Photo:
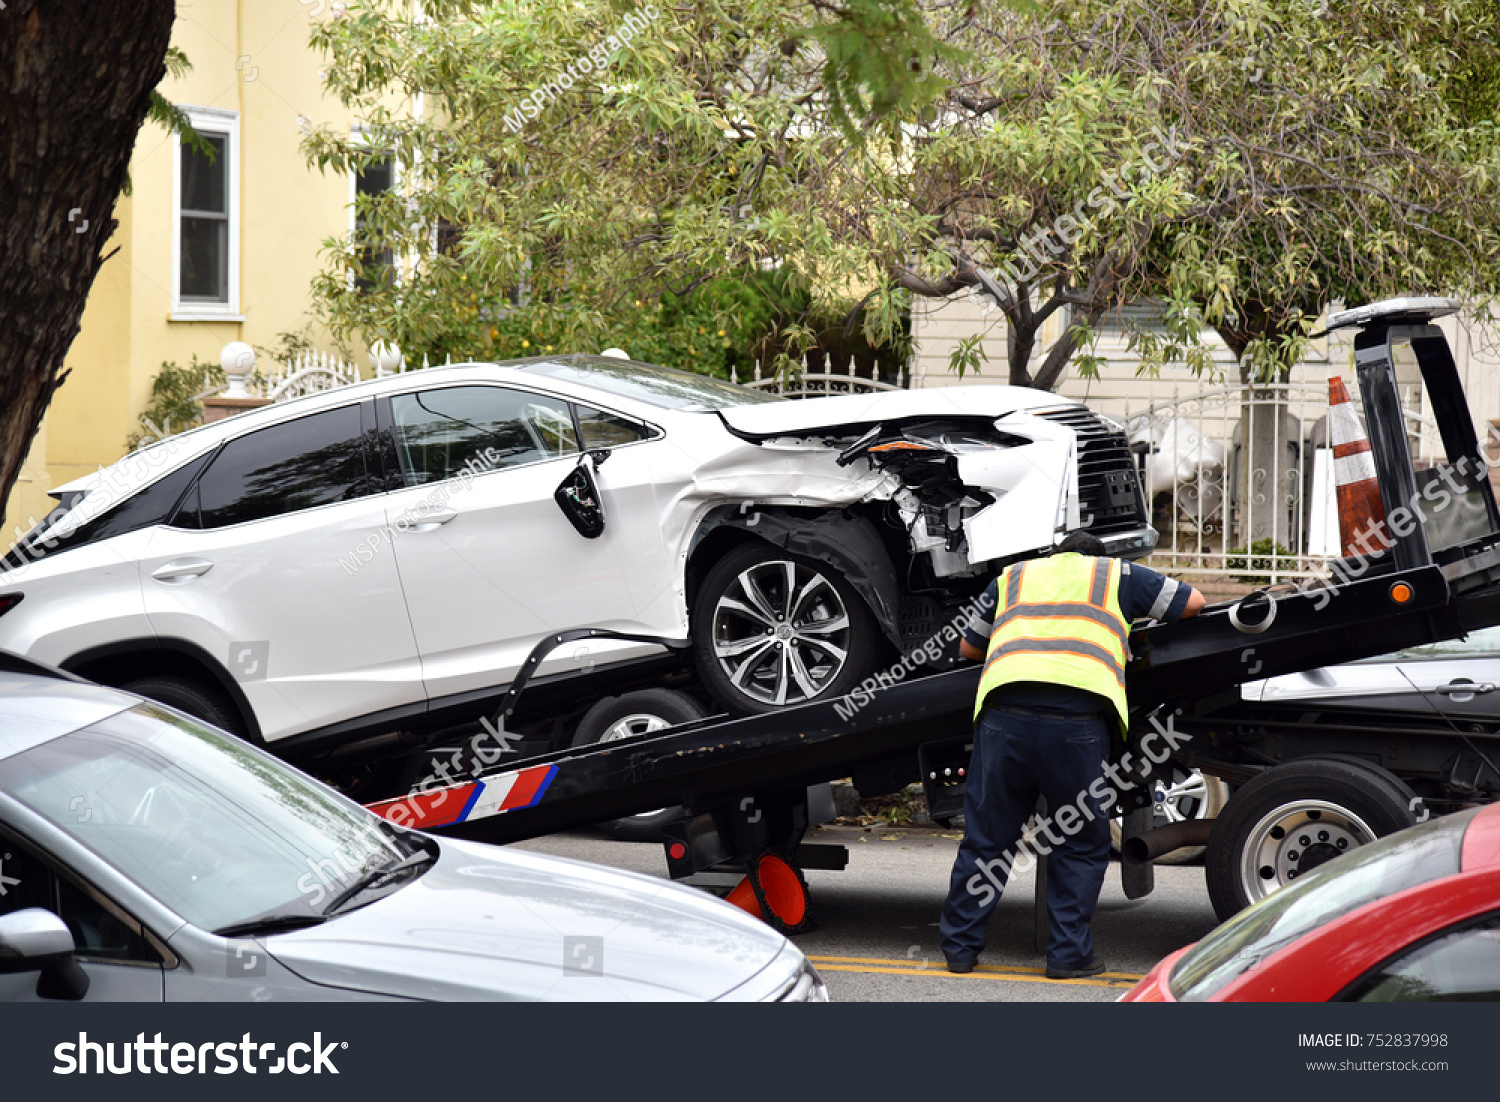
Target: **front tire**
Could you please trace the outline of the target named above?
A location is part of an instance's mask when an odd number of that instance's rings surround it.
[[[579,721],[571,742],[574,748],[617,741],[651,733],[705,718],[707,713],[690,696],[670,690],[648,689],[602,699],[590,708]],[[619,840],[656,842],[662,840],[662,831],[665,826],[682,818],[684,811],[679,805],[595,824],[600,831]]]
[[[787,706],[844,696],[872,672],[880,654],[880,634],[871,614],[848,582],[828,565],[790,553],[756,540],[733,548],[707,573],[692,609],[691,632],[699,676],[717,700],[734,714],[764,714]]]
[[[1342,853],[1415,824],[1414,795],[1406,785],[1384,769],[1363,762],[1313,758],[1283,764],[1257,776],[1240,788],[1216,821],[1208,849],[1206,879],[1215,914],[1222,921]]]

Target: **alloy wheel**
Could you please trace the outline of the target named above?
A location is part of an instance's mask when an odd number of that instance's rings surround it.
[[[758,563],[740,572],[715,604],[713,619],[713,653],[729,681],[744,695],[760,702],[780,706],[814,699],[841,673],[848,659],[851,623],[844,601],[826,575],[812,568],[786,559]]]

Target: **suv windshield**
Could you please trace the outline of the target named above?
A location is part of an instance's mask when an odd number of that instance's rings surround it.
[[[600,391],[629,398],[658,407],[689,412],[713,411],[737,406],[786,400],[777,395],[686,371],[607,357],[576,356],[563,360],[514,364],[520,371],[584,385]]]
[[[1480,808],[1434,819],[1336,858],[1296,883],[1280,889],[1229,920],[1192,949],[1174,966],[1169,983],[1173,996],[1182,1001],[1203,1001],[1282,947],[1318,927],[1375,900],[1460,871],[1461,846],[1465,827]]]
[[[75,733],[47,742],[0,762],[0,788],[99,856],[169,908],[198,927],[215,931],[270,914],[320,916],[326,900],[372,868],[393,864],[409,856],[407,842],[381,819],[242,741],[147,702]]]

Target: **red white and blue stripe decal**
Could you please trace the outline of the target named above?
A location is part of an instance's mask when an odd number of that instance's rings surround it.
[[[542,798],[557,771],[556,765],[539,765],[493,777],[444,788],[412,793],[407,796],[368,805],[369,810],[395,824],[416,829],[430,829],[483,818],[536,805]]]

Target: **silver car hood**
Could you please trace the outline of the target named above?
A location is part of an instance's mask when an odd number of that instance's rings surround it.
[[[435,1000],[708,1000],[726,996],[767,968],[789,945],[782,936],[739,910],[704,893],[652,878],[563,859],[440,838],[441,856],[424,875],[386,897],[316,927],[263,939],[268,951],[287,968],[313,983],[409,998]],[[801,959],[793,950],[784,960],[789,979]]]
[[[720,415],[731,428],[752,435],[795,433],[907,418],[958,416],[993,418],[1012,412],[1072,406],[1076,404],[1044,390],[996,385],[972,385],[832,396],[792,401],[735,406],[721,410]]]

